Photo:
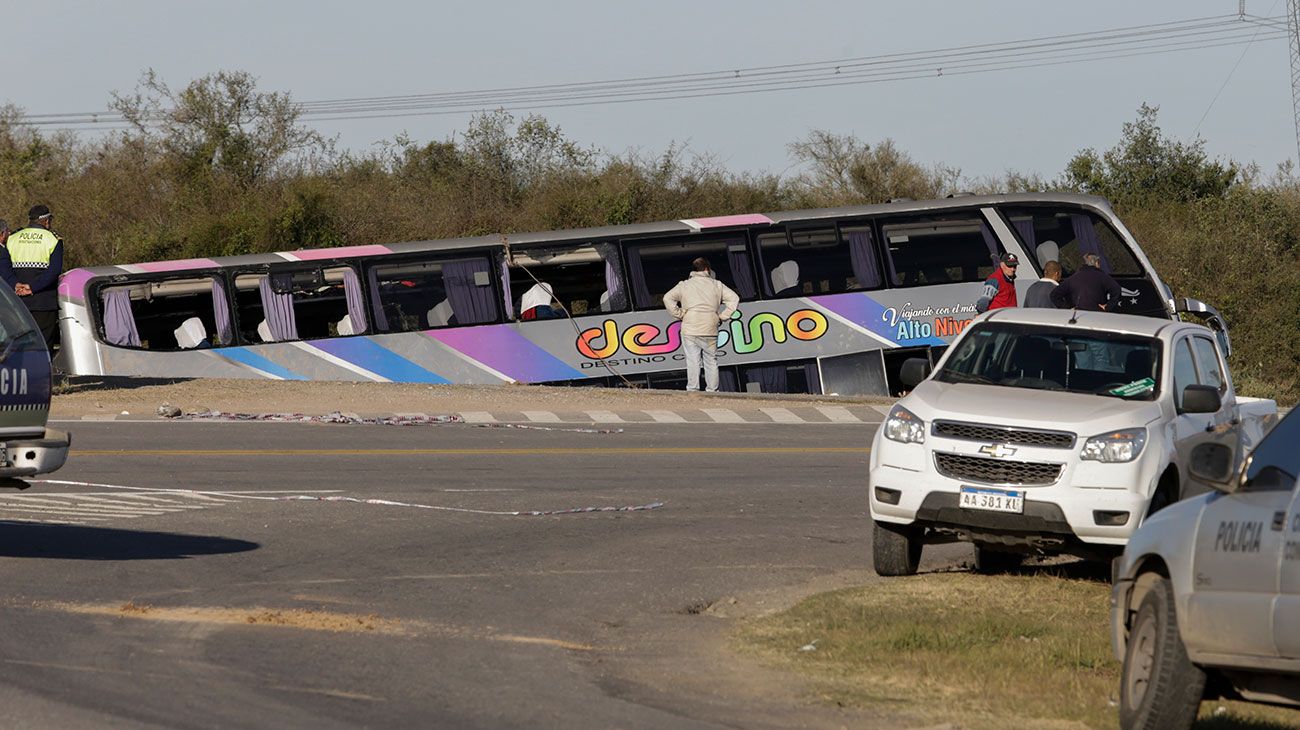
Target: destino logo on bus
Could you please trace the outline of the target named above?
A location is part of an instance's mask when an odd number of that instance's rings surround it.
[[[784,343],[790,338],[803,341],[811,341],[821,338],[828,331],[828,321],[822,313],[811,309],[801,309],[784,318],[776,314],[765,312],[754,315],[746,321],[741,311],[734,312],[728,326],[718,329],[718,347],[732,346],[732,351],[738,354],[747,354],[761,349],[767,342]],[[620,332],[617,322],[606,318],[601,327],[591,328],[581,332],[575,346],[584,357],[595,360],[604,360],[618,353],[620,348],[634,356],[666,355],[679,349],[681,345],[680,321],[673,322],[665,330],[655,324],[639,323],[627,327]]]

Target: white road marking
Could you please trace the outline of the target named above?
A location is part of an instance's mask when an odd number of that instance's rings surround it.
[[[558,423],[562,422],[559,416],[552,412],[548,411],[522,411],[522,413],[528,420],[533,422],[554,423]]]
[[[683,423],[687,420],[677,413],[671,411],[657,410],[643,410],[642,412],[651,417],[655,422],[662,423]]]
[[[804,420],[792,412],[785,408],[775,407],[765,407],[759,409],[769,416],[773,422],[780,423],[803,423]]]
[[[469,411],[458,413],[466,423],[495,423],[497,420],[488,412],[477,412]]]
[[[840,406],[817,406],[816,409],[828,418],[832,422],[845,423],[862,422],[858,418],[851,413],[848,409]]]
[[[625,420],[620,416],[610,411],[604,410],[592,410],[584,412],[595,422],[602,423],[621,423]]]
[[[701,409],[713,421],[719,423],[746,423],[745,419],[735,412],[729,409]]]

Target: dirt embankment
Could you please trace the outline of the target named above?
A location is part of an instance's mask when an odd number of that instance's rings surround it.
[[[321,414],[338,411],[369,415],[400,413],[450,414],[468,411],[529,411],[575,412],[589,410],[619,410],[727,408],[737,412],[773,406],[888,402],[880,399],[746,394],[706,394],[675,391],[519,385],[487,386],[203,379],[183,380],[81,378],[57,391],[52,404],[52,417],[65,418],[100,415],[119,415],[124,411],[133,416],[152,416],[165,403],[189,411],[215,410],[231,412],[288,412]]]

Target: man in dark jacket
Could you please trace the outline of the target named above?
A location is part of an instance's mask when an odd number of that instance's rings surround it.
[[[28,225],[10,235],[4,247],[0,247],[0,279],[13,286],[16,293],[27,307],[51,350],[58,341],[59,331],[57,287],[63,261],[63,241],[50,230],[52,214],[46,205],[35,205],[30,209]]]
[[[1106,311],[1119,303],[1121,295],[1120,286],[1114,279],[1100,269],[1100,257],[1096,254],[1085,254],[1083,258],[1084,265],[1051,292],[1051,302],[1059,308],[1071,308],[1084,311]]]
[[[1031,285],[1027,291],[1023,307],[1029,308],[1055,308],[1051,298],[1052,292],[1059,286],[1062,276],[1062,268],[1057,260],[1049,260],[1044,266],[1044,275],[1040,280]]]

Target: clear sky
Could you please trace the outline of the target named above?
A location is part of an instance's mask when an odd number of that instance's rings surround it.
[[[758,2],[708,0],[495,2],[240,0],[44,0],[11,8],[4,21],[8,52],[0,66],[0,98],[36,113],[106,110],[111,90],[131,91],[142,70],[151,67],[174,88],[215,70],[245,70],[257,76],[262,90],[286,91],[299,101],[467,90],[707,71],[953,47],[1237,13],[1234,0],[938,1],[933,0]],[[721,97],[540,110],[574,139],[613,152],[659,153],[673,140],[714,156],[733,171],[787,172],[792,165],[786,145],[816,128],[855,134],[869,143],[889,136],[920,162],[953,164],[971,177],[1012,169],[1054,176],[1080,147],[1110,147],[1142,101],[1159,105],[1165,131],[1188,139],[1244,49],[1233,46],[1154,56],[865,85]],[[1297,153],[1285,39],[1252,44],[1199,130],[1211,154],[1260,163],[1266,172]],[[404,131],[419,141],[445,138],[466,125],[468,115],[321,122],[313,125],[345,147],[361,150]],[[1281,16],[1287,4],[1281,0],[1248,0],[1247,13]]]

